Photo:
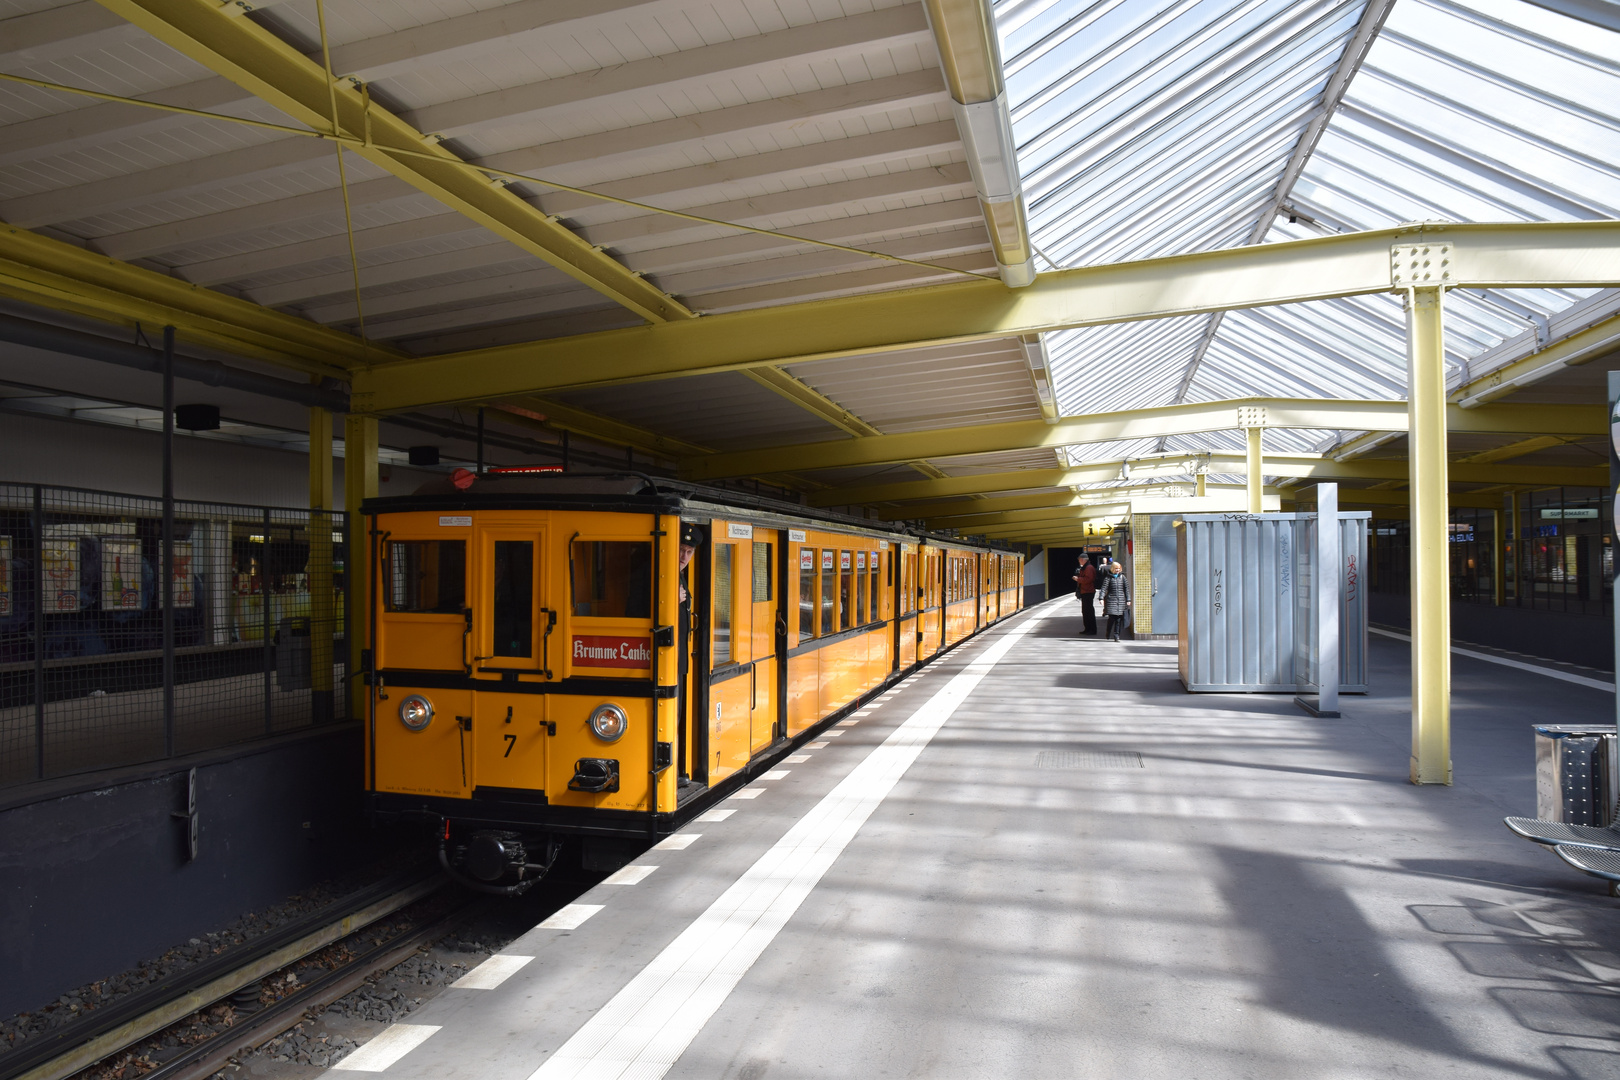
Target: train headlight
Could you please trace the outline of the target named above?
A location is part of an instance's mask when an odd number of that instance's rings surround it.
[[[421,731],[427,728],[434,715],[433,705],[428,699],[420,695],[409,695],[401,702],[398,711],[401,722],[411,731]]]
[[[611,703],[604,703],[596,708],[589,717],[590,728],[597,737],[607,742],[614,742],[628,730],[628,719],[624,710],[618,705]]]

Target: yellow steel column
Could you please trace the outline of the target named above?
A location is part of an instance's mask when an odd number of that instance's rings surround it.
[[[1503,512],[1499,510],[1492,510],[1493,544],[1493,565],[1494,605],[1504,607],[1506,594],[1506,570],[1505,563],[1506,545],[1503,530]]]
[[[1263,485],[1261,440],[1263,428],[1258,426],[1247,427],[1247,481],[1248,513],[1257,514],[1262,513],[1262,489]]]
[[[333,491],[332,418],[330,411],[312,406],[309,411],[309,450],[310,510],[308,524],[308,560],[306,566],[310,597],[309,630],[311,677],[311,697],[314,721],[320,723],[333,716],[333,640],[337,628],[334,615],[336,607],[333,591],[332,528]]]
[[[1414,784],[1452,783],[1449,720],[1449,573],[1446,432],[1446,392],[1443,349],[1442,290],[1436,287],[1416,287],[1406,293],[1409,365],[1409,439],[1412,660],[1412,736],[1411,779]]]
[[[376,418],[349,413],[346,418],[344,431],[345,505],[347,520],[347,550],[345,562],[345,577],[349,601],[346,618],[347,668],[351,718],[364,716],[367,697],[366,688],[359,676],[362,671],[362,654],[369,641],[371,568],[370,564],[371,546],[366,523],[360,513],[361,502],[378,495],[378,470],[377,463],[378,431]]]
[[[1195,495],[1198,497],[1204,497],[1207,492],[1206,479],[1207,481],[1207,474],[1203,472],[1198,472],[1195,478]]]

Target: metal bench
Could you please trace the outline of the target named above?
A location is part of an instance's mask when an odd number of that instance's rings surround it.
[[[1564,845],[1596,849],[1620,849],[1620,823],[1614,826],[1600,827],[1567,824],[1562,822],[1522,817],[1505,817],[1504,824],[1514,833],[1532,841],[1549,846]]]
[[[1588,874],[1608,881],[1611,895],[1620,896],[1620,849],[1558,844],[1553,849],[1558,856],[1571,866]]]

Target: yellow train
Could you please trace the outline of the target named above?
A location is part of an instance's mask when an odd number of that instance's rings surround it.
[[[670,833],[902,674],[1022,607],[1023,556],[726,491],[632,475],[582,475],[513,468],[426,486],[411,496],[373,499],[362,507],[372,542],[373,602],[368,625],[367,799],[376,818],[428,821],[437,835],[441,862],[452,875],[484,891],[518,893],[546,872],[567,836],[582,838],[586,865],[613,865],[623,847]]]

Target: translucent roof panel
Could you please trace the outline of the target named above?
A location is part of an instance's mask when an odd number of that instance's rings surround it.
[[[1620,35],[1520,0],[1397,0],[1358,69],[1347,52],[1365,18],[1370,29],[1386,9],[1361,2],[1003,0],[996,8],[1033,239],[1044,258],[1058,266],[1077,266],[1386,227],[1410,221],[1589,220],[1620,215]],[[1059,407],[1068,414],[1252,395],[1399,399],[1406,391],[1404,316],[1395,296],[1369,297],[1066,332],[1048,337]],[[1447,345],[1453,383],[1484,373],[1467,361],[1515,340],[1590,294],[1572,290],[1474,290],[1447,295]],[[1333,442],[1329,432],[1276,434],[1279,451]],[[1075,461],[1119,456],[1126,445],[1074,447]],[[1326,104],[1335,109],[1314,148],[1300,142]],[[1341,63],[1354,73],[1339,101],[1323,100]],[[1291,187],[1281,186],[1295,151],[1311,150]],[[1202,436],[1164,446],[1213,446],[1219,438]],[[1620,293],[1588,301],[1620,312]]]

